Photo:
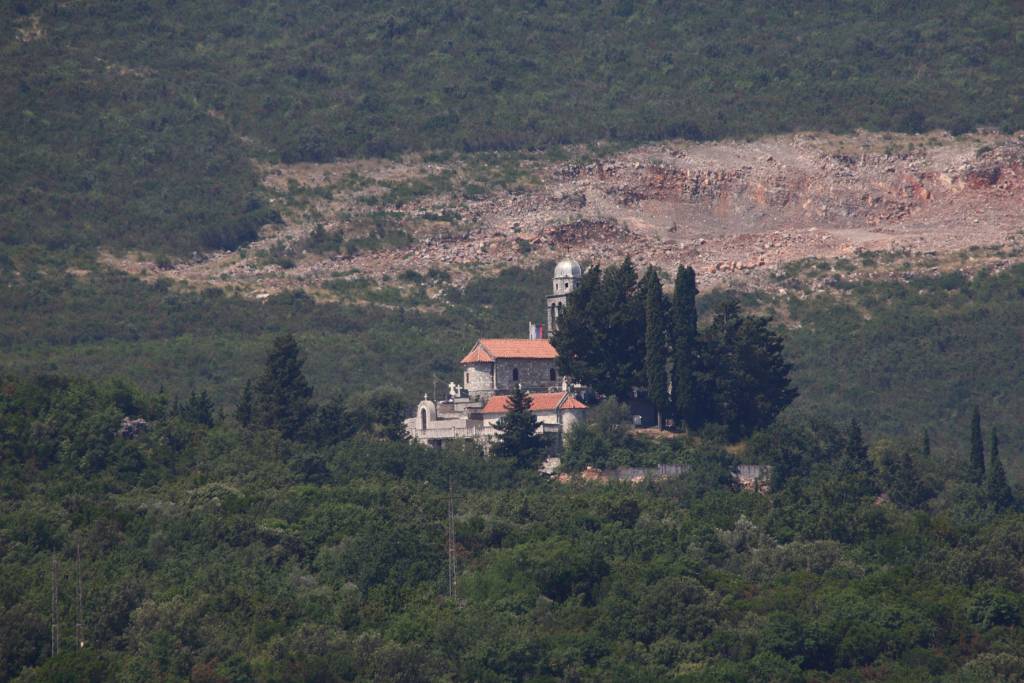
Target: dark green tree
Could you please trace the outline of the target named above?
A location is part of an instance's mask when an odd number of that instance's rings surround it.
[[[852,498],[860,498],[871,495],[877,495],[880,491],[878,484],[879,476],[877,469],[868,454],[868,448],[864,440],[858,420],[854,419],[850,423],[846,431],[845,440],[838,464],[839,484],[842,488],[844,494]]]
[[[703,421],[703,398],[698,382],[697,370],[698,352],[698,339],[696,297],[698,293],[694,268],[680,266],[677,271],[671,309],[672,376],[672,402],[675,419],[687,427],[693,429],[699,428]]]
[[[214,404],[207,391],[204,389],[198,394],[193,390],[187,400],[179,405],[178,410],[179,416],[187,421],[208,426],[213,426],[214,422]]]
[[[496,422],[495,429],[501,434],[493,449],[493,455],[513,459],[519,467],[532,467],[536,464],[544,444],[543,438],[536,433],[540,423],[531,411],[532,400],[528,393],[518,386],[506,398],[507,412]]]
[[[1013,506],[1015,501],[1013,492],[1008,482],[999,454],[999,445],[997,432],[993,428],[992,433],[989,460],[989,466],[985,476],[985,485],[987,497],[991,504],[999,510],[1007,509]]]
[[[970,454],[969,469],[968,473],[970,481],[979,484],[984,481],[985,473],[985,461],[980,412],[977,406],[975,406],[971,421]]]
[[[561,371],[601,393],[625,399],[629,397],[634,387],[645,385],[644,371],[644,302],[640,295],[636,271],[628,256],[621,265],[609,267],[603,273],[594,267],[585,274],[578,288],[569,296],[566,308],[559,320],[559,327],[551,340],[558,352]]]
[[[893,502],[901,507],[912,508],[922,503],[927,496],[926,490],[918,474],[910,450],[904,449],[899,452],[886,451],[882,457],[881,464],[881,475],[884,487]]]
[[[592,383],[599,372],[600,365],[599,350],[594,342],[598,334],[596,325],[597,303],[601,282],[601,271],[598,265],[586,270],[577,287],[568,298],[564,309],[559,317],[557,330],[552,335],[551,342],[558,352],[559,372],[584,383]]]
[[[292,335],[288,334],[275,339],[268,355],[263,373],[255,385],[254,422],[263,427],[277,430],[287,438],[293,439],[299,436],[313,410],[310,400],[313,392],[304,375],[300,348]]]
[[[348,402],[348,414],[356,429],[362,433],[393,441],[401,441],[408,438],[404,422],[406,406],[405,397],[398,391],[388,388],[379,388],[353,395]]]
[[[319,446],[328,446],[336,444],[352,436],[356,429],[355,423],[343,397],[339,394],[317,408],[311,420],[307,423],[306,434],[308,440]]]
[[[629,398],[634,387],[643,385],[644,343],[644,302],[638,294],[638,280],[636,271],[630,258],[626,257],[621,265],[608,268],[605,272],[600,290],[598,311],[594,322],[598,330],[596,342],[601,353],[600,375],[594,387],[597,391],[624,399]]]
[[[925,429],[922,434],[922,438],[921,453],[922,458],[926,460],[930,458],[931,454],[931,447],[929,431]]]
[[[243,426],[249,426],[252,422],[254,414],[254,408],[255,401],[253,388],[251,380],[247,380],[237,405],[235,413],[235,417],[239,424]]]
[[[668,378],[668,345],[666,311],[666,302],[660,279],[653,267],[649,267],[644,277],[645,305],[645,354],[644,367],[648,396],[658,411],[659,428],[663,425],[663,420],[671,411]]]
[[[791,384],[789,376],[792,367],[783,356],[782,338],[769,328],[769,318],[741,315],[736,301],[724,301],[716,309],[712,323],[703,333],[700,344],[704,356],[698,381],[710,389],[708,405],[711,413],[709,421],[720,423],[726,427],[730,438],[736,439],[746,436],[771,423],[780,412],[794,400],[798,392]]]

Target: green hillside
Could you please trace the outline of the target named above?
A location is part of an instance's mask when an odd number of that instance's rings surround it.
[[[268,164],[421,153],[429,164],[479,150],[501,161],[481,177],[512,179],[519,160],[595,153],[660,138],[744,138],[795,130],[1024,129],[1024,5],[1019,1],[832,0],[825,2],[606,0],[303,2],[296,0],[10,0],[0,3],[0,682],[540,681],[935,681],[973,683],[1024,681],[1024,266],[1015,247],[982,247],[941,258],[893,251],[785,264],[758,292],[712,291],[670,307],[620,274],[600,294],[577,348],[596,347],[605,376],[643,360],[646,387],[665,380],[667,341],[717,415],[699,431],[633,430],[628,409],[611,399],[588,408],[588,421],[565,434],[563,475],[587,467],[679,465],[679,477],[633,483],[554,479],[537,474],[547,447],[534,446],[528,409],[499,421],[500,443],[488,456],[471,441],[434,450],[408,440],[402,423],[416,401],[460,377],[459,358],[479,336],[525,336],[527,322],[543,319],[553,262],[477,277],[458,289],[443,268],[389,273],[381,283],[356,270],[331,272],[328,303],[296,290],[253,301],[232,286],[202,290],[163,278],[149,282],[107,267],[104,252],[152,251],[159,267],[252,242],[261,226],[282,221],[259,179]],[[731,397],[756,395],[767,366],[790,376],[800,396],[754,435],[715,424]],[[742,328],[711,312],[727,299],[774,320]],[[384,211],[371,236],[344,235],[353,250],[411,236],[387,229]],[[744,491],[734,475],[749,463],[768,465],[769,487]],[[341,244],[342,234],[319,230],[294,250]],[[410,196],[428,185],[415,179],[388,184],[389,196]],[[264,253],[282,265],[290,259],[281,243]],[[287,195],[301,205],[307,198],[293,182]],[[632,393],[635,371],[617,389]]]
[[[805,129],[849,130],[856,127],[918,131],[940,126],[961,132],[981,124],[1024,129],[1019,65],[1024,62],[1024,11],[1017,2],[681,2],[539,2],[509,5],[472,1],[408,3],[265,2],[18,0],[0,6],[0,242],[9,250],[18,244],[87,250],[101,244],[188,254],[191,250],[233,246],[251,239],[255,227],[274,218],[261,204],[249,158],[320,161],[342,156],[387,155],[414,149],[513,149],[606,139],[635,141],[671,137],[713,138]]]
[[[178,292],[101,270],[86,278],[59,281],[43,277],[26,285],[0,281],[6,305],[0,308],[0,369],[20,374],[55,373],[101,379],[115,378],[174,397],[206,389],[217,402],[230,410],[252,368],[259,364],[272,337],[285,332],[295,333],[308,352],[308,373],[324,394],[365,392],[380,385],[397,389],[409,400],[458,377],[458,360],[478,336],[524,336],[526,321],[542,319],[542,298],[550,288],[550,263],[528,271],[512,269],[497,277],[474,280],[463,292],[451,291],[451,304],[420,312],[413,305],[426,302],[415,288],[405,294],[408,307],[317,304],[302,294],[276,296],[262,303],[211,291],[203,293]],[[918,439],[920,429],[930,429],[937,456],[953,461],[965,456],[967,424],[974,404],[1003,435],[1006,465],[1014,481],[1024,481],[1024,428],[1017,417],[1024,411],[1024,379],[1018,359],[1024,323],[1021,317],[1024,267],[1018,266],[999,275],[924,277],[905,283],[863,283],[849,290],[836,270],[837,288],[808,299],[756,296],[747,303],[777,312],[789,359],[795,364],[794,381],[802,394],[788,412],[812,412],[840,422],[856,416],[870,435]],[[703,299],[704,307],[724,295],[716,293]]]
[[[49,378],[31,382],[0,376],[0,678],[22,682],[289,681],[587,680],[714,681],[937,681],[981,683],[1019,680],[1023,672],[1024,515],[949,467],[938,477],[920,477],[917,469],[932,465],[923,453],[903,448],[907,469],[872,468],[867,446],[842,425],[785,420],[749,444],[748,455],[788,473],[767,495],[736,490],[728,469],[735,463],[719,444],[657,439],[663,457],[692,467],[683,478],[651,483],[559,484],[469,448],[438,451],[361,434],[320,442],[215,416],[193,401],[179,405],[131,388]],[[452,504],[457,595],[450,597],[445,538]],[[51,603],[60,627],[57,657],[51,653]],[[120,429],[125,414],[146,422],[134,433]],[[863,462],[872,476],[859,480],[849,472]],[[895,502],[874,502],[883,489]],[[74,645],[78,622],[85,648]],[[52,603],[52,575],[60,586]]]

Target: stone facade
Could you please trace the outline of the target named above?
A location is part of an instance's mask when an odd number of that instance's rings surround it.
[[[561,387],[563,377],[559,374],[556,359],[497,359],[492,363],[473,363],[464,365],[463,386],[471,396],[511,392],[517,384],[530,391],[545,390]]]
[[[464,365],[463,387],[473,396],[492,392],[495,388],[494,363],[473,363]]]
[[[557,370],[557,359],[497,359],[494,364],[497,392],[511,392],[518,383],[525,389],[531,391],[544,390],[560,387],[562,379]]]

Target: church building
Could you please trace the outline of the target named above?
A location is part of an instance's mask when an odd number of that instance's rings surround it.
[[[532,411],[540,424],[538,433],[552,435],[558,444],[572,426],[585,417],[586,407],[573,393],[570,378],[559,375],[556,350],[545,336],[543,326],[530,324],[528,339],[483,338],[478,340],[460,362],[463,367],[462,384],[449,383],[447,399],[437,402],[425,396],[416,409],[416,416],[405,421],[411,438],[436,447],[451,439],[471,439],[488,444],[500,435],[493,425],[507,412],[506,397],[517,385],[528,391],[532,400]],[[569,294],[576,289],[582,276],[580,264],[573,260],[563,260],[554,268],[553,293],[546,300],[549,333],[554,331]]]

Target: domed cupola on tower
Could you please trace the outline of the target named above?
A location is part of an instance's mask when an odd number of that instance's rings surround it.
[[[546,298],[548,334],[554,333],[558,327],[558,319],[564,308],[569,294],[577,288],[582,277],[582,267],[578,262],[572,259],[564,259],[555,266],[553,277],[553,293]]]

